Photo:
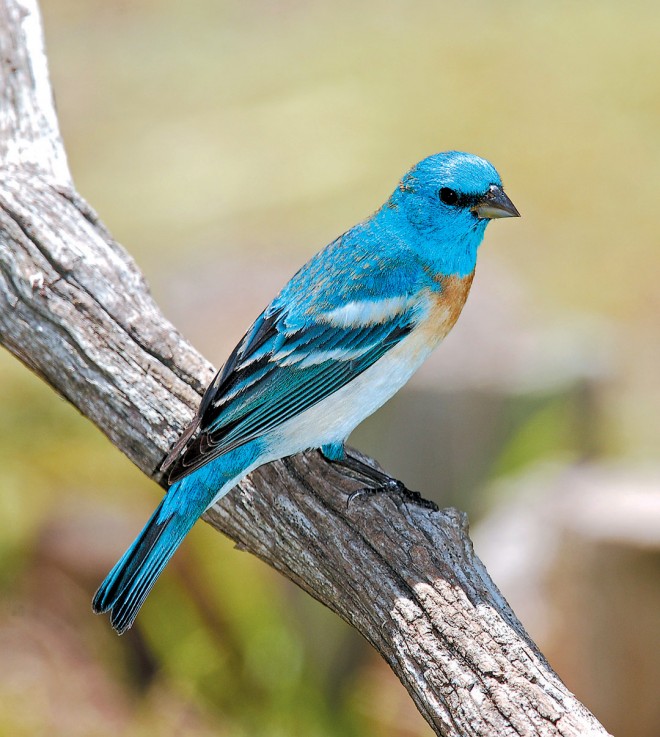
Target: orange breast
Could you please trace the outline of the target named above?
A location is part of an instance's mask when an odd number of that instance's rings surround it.
[[[474,276],[474,271],[464,277],[450,276],[441,276],[434,278],[441,286],[441,291],[430,293],[430,312],[424,325],[419,328],[425,332],[428,341],[436,343],[442,340],[448,333],[456,322],[466,301]]]

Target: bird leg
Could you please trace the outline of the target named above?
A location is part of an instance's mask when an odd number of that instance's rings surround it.
[[[438,512],[438,507],[434,502],[424,499],[419,492],[409,490],[402,482],[392,478],[383,472],[366,463],[358,458],[345,453],[343,458],[335,460],[322,455],[334,465],[340,466],[347,470],[350,477],[360,483],[365,483],[369,485],[352,492],[347,499],[347,509],[352,501],[361,496],[372,496],[380,493],[393,492],[399,494],[402,498],[423,508]]]

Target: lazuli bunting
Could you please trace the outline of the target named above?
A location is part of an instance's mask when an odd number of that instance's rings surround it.
[[[353,429],[391,397],[410,377],[455,324],[472,284],[478,248],[490,219],[520,215],[503,190],[498,172],[484,159],[462,152],[447,152],[428,157],[410,169],[382,208],[328,245],[300,269],[251,326],[206,391],[194,419],[165,460],[171,487],[143,530],[108,575],[93,599],[94,612],[111,612],[111,624],[120,634],[130,627],[157,578],[196,520],[252,470],[268,462],[316,447],[331,461],[344,459],[344,442]]]

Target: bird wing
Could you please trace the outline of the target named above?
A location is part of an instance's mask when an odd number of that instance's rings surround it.
[[[373,364],[411,332],[417,322],[416,306],[409,297],[392,297],[385,299],[356,301],[311,317],[292,316],[285,307],[274,303],[259,317],[234,350],[205,393],[194,421],[163,464],[163,469],[173,466],[168,479],[172,483],[218,456],[264,435],[321,401],[354,379]],[[198,429],[200,433],[188,442]]]

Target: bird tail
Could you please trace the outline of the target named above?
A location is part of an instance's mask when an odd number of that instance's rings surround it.
[[[110,611],[112,627],[122,635],[133,623],[141,607],[160,574],[196,520],[198,515],[181,515],[175,511],[168,515],[163,507],[168,498],[167,496],[153,514],[140,534],[109,573],[95,594],[92,604],[94,613],[104,613]]]

